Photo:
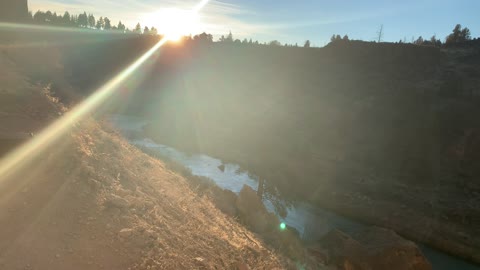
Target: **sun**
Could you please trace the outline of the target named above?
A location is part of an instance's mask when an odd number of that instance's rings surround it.
[[[148,14],[144,17],[143,21],[145,25],[149,27],[153,26],[158,29],[158,33],[164,35],[166,39],[172,41],[176,41],[180,40],[184,36],[189,35],[197,32],[200,22],[199,16],[197,12],[190,10],[185,10],[174,8],[166,8],[153,13]]]

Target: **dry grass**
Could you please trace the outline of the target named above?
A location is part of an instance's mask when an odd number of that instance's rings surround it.
[[[144,154],[114,133],[105,132],[94,120],[88,119],[74,127],[64,138],[31,162],[26,169],[0,182],[0,269],[248,269],[285,269],[286,260],[265,246],[260,239],[234,220],[220,212],[209,199],[194,192],[182,176],[166,168],[165,164]],[[18,74],[13,64],[1,58],[0,69],[9,73],[0,72],[3,90],[0,94],[2,105],[0,113],[3,129],[7,131],[16,129],[24,131],[39,130],[61,114],[62,108],[44,87],[30,85],[26,79]]]
[[[253,243],[250,239],[257,238],[236,222],[219,211],[206,197],[202,197],[191,190],[190,186],[182,176],[166,169],[163,162],[153,159],[134,148],[122,139],[104,132],[97,128],[92,128],[96,133],[85,132],[77,136],[83,160],[90,160],[91,172],[102,171],[106,173],[100,176],[99,182],[111,182],[101,193],[101,200],[107,200],[110,195],[114,194],[126,200],[130,206],[122,211],[122,215],[126,214],[135,218],[127,229],[132,229],[131,240],[139,237],[147,232],[149,249],[144,253],[144,260],[135,268],[144,269],[147,265],[155,269],[193,269],[197,268],[214,269],[230,269],[240,262],[259,269],[270,269],[281,268],[278,256],[264,247],[258,239]]]

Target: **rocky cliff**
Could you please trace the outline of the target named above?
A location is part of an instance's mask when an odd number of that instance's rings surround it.
[[[1,0],[0,3],[0,22],[23,22],[27,21],[28,17],[28,0]]]

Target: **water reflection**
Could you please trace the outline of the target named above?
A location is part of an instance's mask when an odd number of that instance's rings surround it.
[[[238,194],[243,186],[247,185],[256,190],[258,185],[257,181],[251,178],[247,172],[239,172],[240,166],[232,164],[225,164],[224,170],[220,170],[219,166],[223,164],[223,161],[204,155],[190,155],[186,154],[166,145],[158,144],[147,138],[143,138],[143,128],[149,122],[140,118],[129,116],[119,115],[115,115],[110,118],[112,124],[120,130],[125,137],[130,138],[130,142],[135,145],[148,148],[157,151],[161,155],[167,157],[191,170],[192,174],[209,178],[213,180],[219,187],[230,190]],[[354,233],[362,228],[364,225],[322,209],[316,208],[304,203],[301,203],[287,209],[287,214],[285,218],[280,218],[281,221],[297,230],[300,234],[305,242],[314,242],[319,239],[333,229],[338,229],[349,234]],[[432,264],[434,270],[449,270],[453,269],[466,270],[480,270],[480,267],[474,265],[467,262],[434,250],[423,245],[420,246],[423,252]],[[265,205],[269,211],[274,212],[274,207],[271,201],[264,200]]]

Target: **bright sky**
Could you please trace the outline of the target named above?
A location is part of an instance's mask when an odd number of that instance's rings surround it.
[[[396,41],[406,38],[408,42],[414,37],[422,36],[428,38],[435,34],[443,40],[451,31],[457,23],[470,28],[473,37],[480,37],[480,0],[345,0],[341,1],[333,0],[211,0],[195,19],[182,27],[190,29],[194,35],[205,31],[217,37],[231,30],[235,38],[251,38],[262,42],[276,39],[282,42],[302,44],[308,38],[314,45],[321,46],[325,45],[333,34],[347,35],[352,39],[374,40],[380,25],[384,24],[384,41]],[[107,16],[116,24],[120,20],[132,29],[138,22],[149,27],[154,26],[161,32],[167,21],[184,16],[182,10],[195,6],[200,1],[192,0],[29,0],[30,10],[51,10],[62,14],[66,9],[71,13],[78,13],[82,12],[93,13],[96,17]],[[168,19],[157,19],[163,14]],[[172,12],[172,8],[178,9]]]

